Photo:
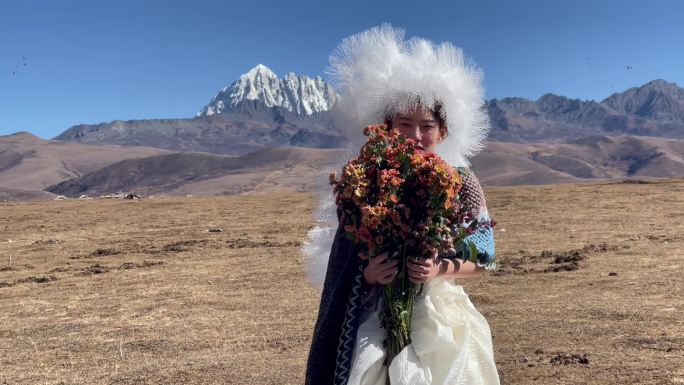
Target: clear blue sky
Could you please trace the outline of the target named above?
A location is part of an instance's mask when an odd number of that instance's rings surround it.
[[[191,1],[50,1],[21,1],[3,2],[0,19],[0,135],[26,130],[47,140],[75,124],[104,122],[119,119],[192,117],[217,91],[260,62],[282,76],[288,71],[311,76],[324,75],[329,53],[342,38],[386,21],[407,30],[407,35],[426,37],[436,41],[448,40],[463,48],[484,71],[487,98],[514,96],[536,99],[547,91],[575,98],[601,100],[613,93],[659,78],[684,85],[684,1],[577,1],[524,0],[476,1],[321,1]]]

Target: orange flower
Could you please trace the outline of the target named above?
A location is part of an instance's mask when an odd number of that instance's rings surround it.
[[[416,153],[412,154],[410,158],[412,166],[417,166],[424,162],[424,156],[419,152],[414,152]]]
[[[369,219],[369,221],[368,226],[372,229],[378,229],[376,228],[380,225],[380,221],[378,217],[374,216]]]

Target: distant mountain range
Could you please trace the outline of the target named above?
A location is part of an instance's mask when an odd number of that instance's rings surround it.
[[[193,118],[116,121],[94,125],[83,124],[71,127],[53,140],[108,144],[151,146],[177,151],[202,151],[227,155],[242,155],[259,148],[274,146],[289,146],[319,148],[340,148],[347,142],[334,118],[338,98],[331,86],[319,77],[315,79],[290,73],[280,80],[268,67],[259,64],[230,85],[224,88]],[[489,100],[485,105],[492,123],[490,140],[520,143],[542,143],[572,140],[591,135],[618,135],[622,134],[671,138],[684,138],[684,89],[663,80],[655,80],[646,84],[612,95],[601,102],[573,99],[548,93],[535,101],[515,97]]]
[[[258,65],[231,84],[221,89],[195,117],[184,119],[161,119],[117,121],[92,125],[83,124],[72,127],[48,142],[26,132],[0,137],[0,200],[46,199],[57,193],[72,196],[128,191],[150,194],[226,194],[267,191],[310,191],[341,158],[346,141],[335,119],[338,98],[331,86],[321,79],[288,74],[281,80],[267,67]],[[600,102],[584,101],[547,93],[536,101],[519,98],[491,99],[485,106],[493,123],[486,150],[473,159],[473,167],[482,183],[494,185],[557,183],[631,177],[684,177],[684,89],[663,80],[654,81],[613,95]]]
[[[242,155],[260,148],[279,146],[297,146],[317,148],[338,148],[345,143],[345,138],[339,134],[334,123],[328,114],[320,113],[304,116],[289,112],[279,107],[266,108],[255,102],[241,104],[241,110],[186,119],[164,119],[116,121],[94,125],[78,125],[70,128],[53,139],[59,141],[98,144],[114,144],[128,146],[151,146],[176,151],[200,151],[228,155]]]
[[[684,90],[675,84],[660,80],[654,80],[640,87],[631,88],[621,93],[616,93],[600,102],[572,99],[552,94],[545,94],[536,101],[518,98],[493,99],[487,102],[487,107],[493,126],[490,138],[494,140],[518,142],[519,143],[575,139],[590,135],[605,135],[624,134],[673,138],[684,138]]]

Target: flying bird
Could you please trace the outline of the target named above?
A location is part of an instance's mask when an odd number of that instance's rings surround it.
[[[16,70],[12,71],[12,75],[16,75],[20,68],[19,64],[15,64],[15,69]],[[27,66],[26,57],[24,56],[21,57],[22,61],[22,65],[21,67],[25,67]]]

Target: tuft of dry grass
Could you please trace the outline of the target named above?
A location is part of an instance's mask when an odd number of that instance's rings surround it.
[[[170,198],[136,201],[102,200],[0,204],[0,258],[13,254],[11,269],[0,269],[0,384],[301,384],[319,300],[318,292],[305,283],[299,247],[312,223],[314,198],[307,194],[276,194],[199,198]],[[640,184],[618,183],[492,188],[486,190],[491,215],[498,221],[496,234],[499,271],[463,279],[461,284],[492,327],[497,365],[503,384],[684,384],[684,324],[680,321],[684,305],[681,280],[684,238],[684,181],[674,180]],[[208,232],[212,228],[221,228],[224,232]]]

